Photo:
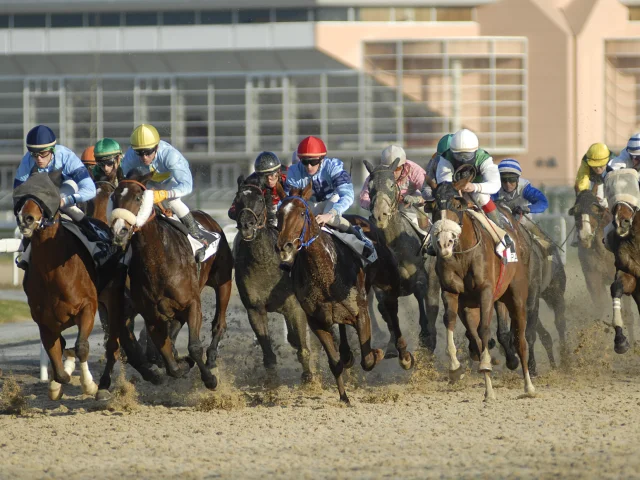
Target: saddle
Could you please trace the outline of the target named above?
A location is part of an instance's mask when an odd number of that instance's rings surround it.
[[[203,247],[202,243],[191,236],[187,228],[179,219],[174,216],[168,216],[163,213],[161,209],[156,209],[156,215],[159,220],[169,225],[187,237],[192,248],[194,256],[199,249]],[[206,250],[202,261],[206,260],[217,253],[221,235],[215,232],[211,232],[207,230],[196,220],[196,223],[201,233],[207,240],[209,244]]]
[[[503,241],[504,236],[508,234],[508,232],[498,226],[485,215],[474,208],[469,208],[468,211],[473,218],[478,221],[483,228],[490,234],[496,246],[495,253],[502,259],[509,263],[518,261],[517,255],[515,249],[506,248]],[[508,218],[501,212],[500,213],[508,224],[513,228]],[[515,240],[512,239],[515,247]]]
[[[409,207],[412,213],[416,213],[418,217],[414,218],[408,213],[407,208],[400,210],[400,214],[405,218],[406,218],[417,235],[420,240],[421,246],[417,254],[424,253],[431,239],[430,229],[432,224],[427,214],[419,209],[414,207]]]

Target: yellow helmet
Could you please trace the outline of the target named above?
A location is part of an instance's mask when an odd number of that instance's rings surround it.
[[[156,147],[159,144],[160,138],[159,134],[155,127],[149,124],[142,124],[135,128],[135,129],[131,135],[130,140],[131,147],[135,150],[142,149],[148,149]]]
[[[611,153],[607,146],[603,143],[593,143],[589,148],[585,156],[586,156],[587,164],[591,167],[601,167],[606,166],[610,159]]]

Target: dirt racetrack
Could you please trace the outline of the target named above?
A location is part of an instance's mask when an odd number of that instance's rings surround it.
[[[242,306],[235,294],[228,318],[229,328],[221,350],[220,383],[217,393],[206,392],[194,368],[188,378],[173,380],[160,388],[144,383],[130,367],[119,377],[116,395],[106,404],[82,395],[76,375],[60,403],[47,400],[47,386],[37,381],[37,366],[3,365],[1,408],[15,413],[0,415],[0,479],[8,478],[233,478],[373,478],[386,477],[437,478],[640,478],[640,423],[640,359],[637,346],[621,357],[613,353],[613,334],[589,302],[579,268],[574,262],[568,272],[570,289],[567,308],[571,358],[561,369],[551,371],[540,343],[535,349],[541,376],[533,380],[538,392],[536,398],[523,398],[520,372],[505,372],[500,364],[494,373],[497,401],[483,403],[483,381],[473,368],[459,384],[449,385],[446,379],[443,326],[438,319],[439,341],[434,362],[420,351],[415,371],[403,372],[395,360],[387,360],[366,375],[356,363],[345,381],[352,407],[341,405],[323,353],[317,362],[322,382],[301,388],[294,350],[284,343],[280,317],[274,314],[271,324],[279,361],[277,378],[266,375]],[[413,299],[402,299],[403,325],[414,350],[418,308]],[[469,365],[460,324],[456,334],[460,360]],[[204,310],[210,322],[212,312],[212,291],[206,290]],[[542,321],[556,337],[549,310],[542,308]],[[98,377],[103,364],[90,363],[94,377]],[[93,347],[92,358],[98,360],[102,349]],[[374,340],[377,346],[386,345],[386,337]],[[179,350],[185,354],[183,334]],[[502,360],[501,354],[494,349],[493,356]]]

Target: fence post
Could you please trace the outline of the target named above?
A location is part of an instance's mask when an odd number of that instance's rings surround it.
[[[19,285],[19,270],[16,264],[17,256],[18,258],[18,253],[14,251],[13,256],[13,277],[12,282],[13,286],[15,286]],[[22,235],[18,227],[14,230],[14,238],[18,239],[22,239]]]

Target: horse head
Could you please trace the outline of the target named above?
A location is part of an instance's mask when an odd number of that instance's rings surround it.
[[[433,213],[434,224],[431,232],[435,248],[438,255],[444,258],[450,258],[462,232],[462,217],[463,213],[467,208],[467,203],[451,182],[444,182],[439,184],[434,193],[434,199],[429,206]]]
[[[319,236],[320,230],[315,218],[308,205],[307,202],[312,196],[312,183],[310,182],[303,190],[292,190],[289,196],[284,199],[277,213],[279,235],[277,240],[276,247],[280,255],[281,261],[281,268],[289,271],[292,267],[298,250],[308,246]]]
[[[153,177],[153,172],[145,174],[134,169],[125,180],[121,181],[111,196],[110,212],[108,216],[113,234],[113,243],[125,249],[134,232],[143,226],[149,219],[153,211],[153,191],[146,188],[146,184]]]
[[[616,230],[616,234],[621,238],[627,237],[631,233],[635,215],[639,211],[638,208],[631,205],[625,202],[618,202],[613,209],[613,222]]]
[[[376,167],[366,160],[362,161],[370,175],[368,185],[371,199],[369,208],[376,226],[383,229],[386,228],[391,218],[398,213],[398,209],[400,198],[400,190],[396,182],[394,172],[401,158],[397,158],[390,166],[381,165]]]
[[[36,231],[56,223],[55,218],[58,214],[60,202],[60,188],[63,182],[61,169],[47,173],[32,172],[28,180],[14,190],[13,196],[14,204],[14,212],[20,232],[25,238],[31,238]]]
[[[258,180],[248,179],[246,181],[242,175],[238,179],[238,189],[234,202],[238,211],[237,220],[237,227],[244,241],[252,241],[256,238],[258,231],[266,226],[267,222],[267,199],[270,203],[272,198],[266,199],[261,188],[258,184]]]
[[[600,204],[595,194],[590,190],[583,190],[577,195],[575,205],[569,210],[569,214],[574,216],[577,229],[581,245],[585,248],[591,248],[594,238],[599,227],[603,227],[606,222],[605,217],[607,209]]]

